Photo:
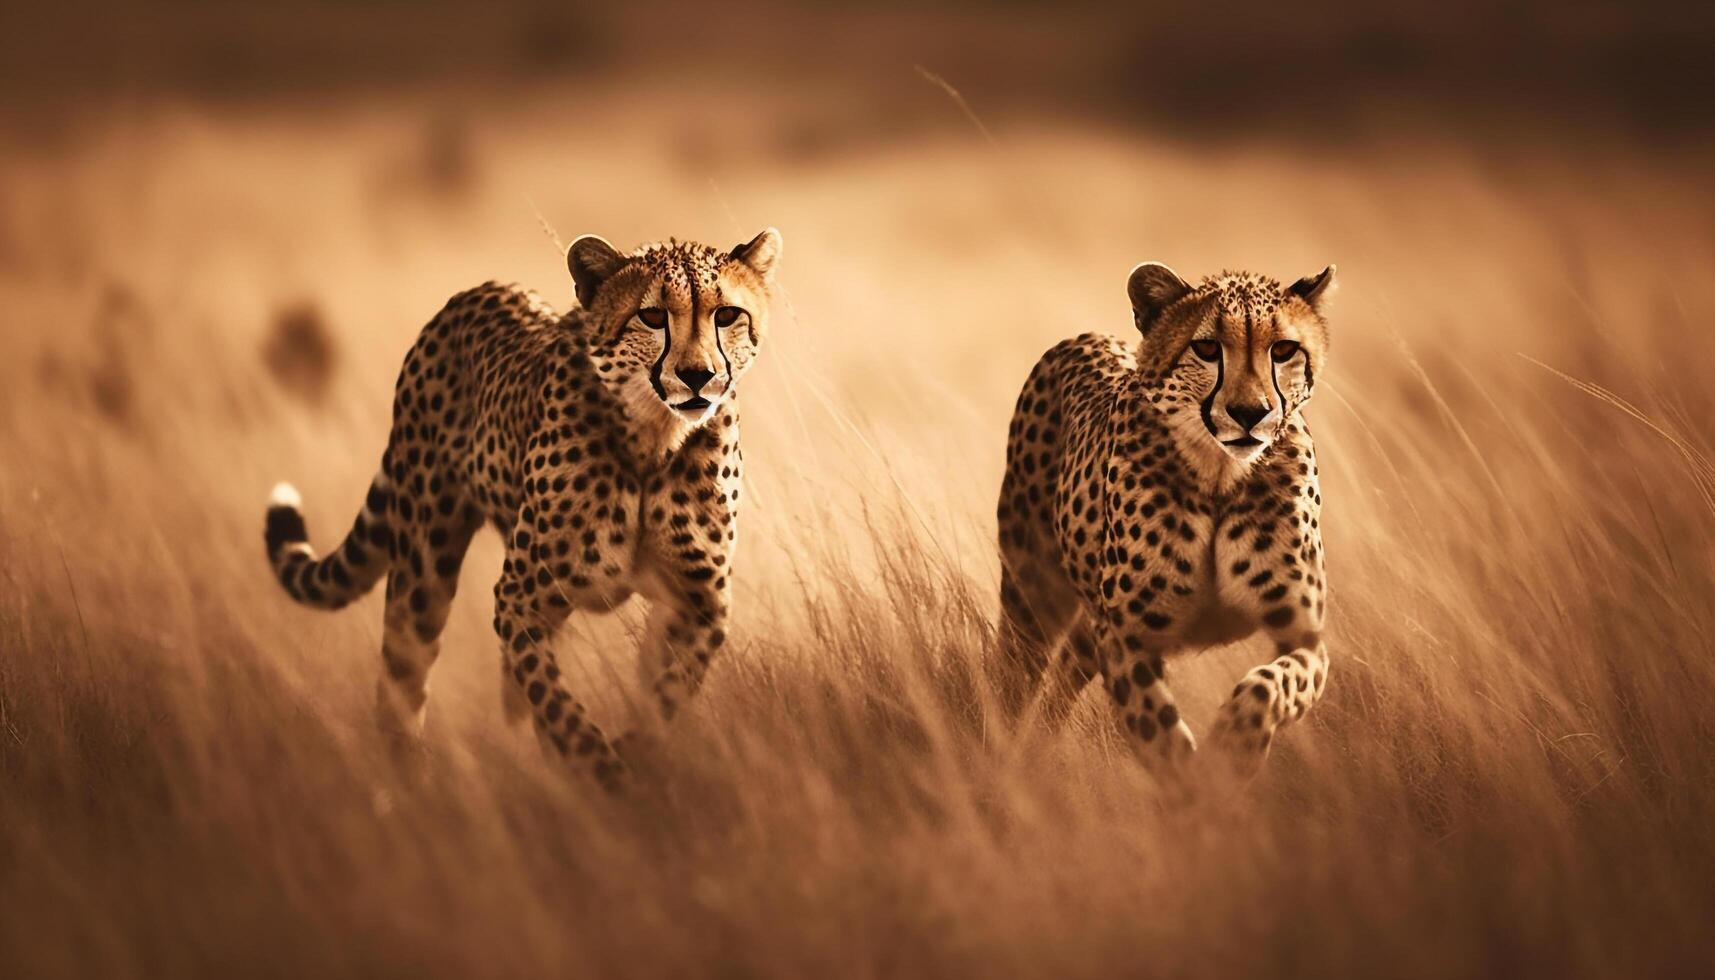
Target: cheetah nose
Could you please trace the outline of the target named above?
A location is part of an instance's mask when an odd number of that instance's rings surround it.
[[[1228,406],[1227,414],[1247,433],[1267,416],[1271,410],[1270,406],[1264,405],[1235,405]]]
[[[688,387],[692,394],[697,394],[707,382],[713,378],[714,372],[698,368],[681,368],[675,372],[677,377]]]

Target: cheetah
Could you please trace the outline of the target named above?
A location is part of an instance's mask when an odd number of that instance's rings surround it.
[[[1326,597],[1318,473],[1310,432],[1301,414],[1325,363],[1329,332],[1323,309],[1334,287],[1335,266],[1286,286],[1263,275],[1227,272],[1192,286],[1165,265],[1145,262],[1129,274],[1128,292],[1141,341],[1133,347],[1093,332],[1059,343],[1038,361],[1020,393],[1009,431],[1004,479],[998,503],[1004,684],[1014,706],[1038,692],[1051,711],[1100,676],[1128,740],[1147,761],[1178,772],[1197,746],[1165,679],[1165,660],[1176,653],[1239,640],[1262,629],[1276,642],[1277,658],[1248,672],[1221,708],[1210,738],[1240,774],[1256,773],[1280,727],[1303,716],[1324,692],[1329,663],[1323,637]]]
[[[296,491],[279,485],[266,515],[265,545],[273,572],[291,599],[332,610],[354,601],[386,576],[382,668],[375,705],[382,730],[411,739],[422,732],[429,678],[468,544],[485,523],[498,529],[507,547],[494,597],[505,715],[513,723],[527,715],[551,755],[613,787],[626,767],[616,745],[567,689],[549,642],[574,610],[609,611],[636,592],[650,603],[639,653],[657,720],[670,720],[698,690],[712,659],[726,642],[742,468],[737,383],[756,358],[768,324],[770,286],[783,246],[773,227],[729,252],[685,241],[646,245],[626,255],[596,235],[579,238],[566,253],[579,307],[562,315],[522,287],[489,283],[454,296],[422,331],[397,377],[390,438],[355,524],[337,550],[319,559],[311,548]]]

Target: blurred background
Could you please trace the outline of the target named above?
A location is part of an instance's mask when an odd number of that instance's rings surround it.
[[[170,0],[158,3],[74,2],[10,10],[0,59],[9,102],[39,107],[99,109],[121,99],[177,98],[228,103],[249,100],[336,100],[485,85],[510,94],[596,80],[629,88],[665,83],[814,102],[833,94],[821,117],[829,137],[779,135],[768,145],[836,145],[881,133],[902,137],[932,124],[908,70],[923,63],[979,92],[987,111],[1168,128],[1229,140],[1246,132],[1344,139],[1407,132],[1427,123],[1454,124],[1469,134],[1568,127],[1650,139],[1695,136],[1709,124],[1707,57],[1715,13],[1694,0],[1481,3],[1471,0],[1374,5],[1332,0],[1266,5],[1229,0],[1207,3],[892,3],[573,4],[515,0],[473,5],[436,0],[350,0],[346,2]]]
[[[1147,961],[1168,975],[1694,975],[1711,957],[1715,743],[1715,467],[1711,463],[1715,234],[1715,5],[1694,2],[902,3],[69,2],[0,8],[0,950],[26,974],[348,973],[1125,976]],[[520,282],[569,308],[563,244],[591,232],[624,247],[671,236],[731,246],[774,224],[786,240],[771,338],[745,386],[746,500],[735,639],[642,806],[614,809],[564,785],[499,718],[487,599],[500,548],[479,536],[434,680],[426,783],[397,775],[367,725],[381,619],[375,596],[335,617],[287,606],[261,560],[261,504],[277,479],[298,484],[320,549],[348,525],[386,442],[392,383],[405,349],[449,295],[489,279]],[[1060,338],[1091,330],[1130,335],[1125,273],[1150,258],[1192,277],[1242,267],[1287,280],[1339,263],[1330,368],[1308,413],[1319,447],[1334,598],[1332,693],[1281,745],[1242,808],[1166,814],[1089,695],[1069,730],[1023,750],[977,708],[998,576],[993,507],[1012,402],[1034,359]],[[590,702],[624,709],[639,608],[570,628],[561,653]],[[1183,661],[1175,688],[1199,732],[1234,679],[1268,652],[1250,643]]]

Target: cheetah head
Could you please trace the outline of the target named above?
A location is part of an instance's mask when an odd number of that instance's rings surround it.
[[[1234,461],[1246,465],[1262,454],[1311,396],[1315,379],[1324,366],[1329,331],[1322,310],[1334,287],[1335,266],[1282,287],[1275,279],[1248,273],[1223,273],[1191,286],[1165,265],[1145,262],[1130,273],[1128,291],[1142,339],[1139,369],[1151,375],[1155,405],[1178,422],[1177,429],[1208,439]]]
[[[712,417],[753,361],[766,330],[770,284],[783,247],[780,233],[771,227],[748,242],[725,252],[695,243],[673,241],[645,246],[628,255],[596,236],[584,236],[571,245],[566,257],[580,303],[586,310],[590,354],[599,375],[629,412],[684,433]]]

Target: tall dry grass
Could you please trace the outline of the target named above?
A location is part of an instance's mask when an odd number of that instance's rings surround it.
[[[8,975],[344,975],[1625,976],[1695,974],[1710,963],[1715,912],[1715,586],[1711,451],[1711,198],[1697,159],[1411,144],[1312,153],[1277,144],[1206,149],[1051,123],[975,135],[951,112],[945,134],[796,163],[736,144],[707,159],[683,151],[736,124],[715,96],[664,121],[634,111],[672,101],[602,99],[570,130],[552,98],[469,119],[387,101],[330,112],[191,113],[155,105],[126,121],[85,124],[52,151],[15,147],[0,179],[0,946]],[[320,543],[345,526],[379,455],[397,358],[447,293],[490,277],[525,280],[563,304],[571,294],[537,214],[566,238],[594,230],[620,242],[674,234],[724,242],[777,223],[788,241],[775,333],[745,393],[751,509],[744,514],[735,644],[627,799],[561,781],[526,735],[503,728],[485,598],[500,556],[486,538],[472,554],[432,690],[426,753],[400,769],[369,730],[381,611],[373,598],[335,616],[291,607],[269,578],[260,550],[261,499],[276,478],[300,484]],[[1095,691],[1060,731],[1013,731],[984,708],[997,567],[990,510],[1015,388],[1040,350],[1073,331],[1128,329],[1121,279],[1145,257],[1194,273],[1240,265],[1288,277],[1340,262],[1332,369],[1309,412],[1324,462],[1334,659],[1330,693],[1242,797],[1168,806],[1114,735]],[[603,711],[625,711],[636,609],[571,630],[560,648]],[[281,316],[324,323],[330,345],[322,387],[281,383],[265,354]],[[1265,653],[1253,644],[1178,661],[1176,688],[1199,730],[1233,679]],[[470,186],[451,193],[406,179],[442,154],[452,131]]]

